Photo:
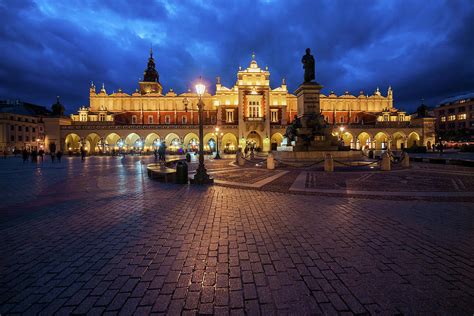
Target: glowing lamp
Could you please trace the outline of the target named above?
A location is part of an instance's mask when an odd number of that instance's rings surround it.
[[[195,89],[196,87],[196,92],[200,98],[201,97],[204,95],[206,88],[204,84],[200,82],[201,83],[196,84]]]

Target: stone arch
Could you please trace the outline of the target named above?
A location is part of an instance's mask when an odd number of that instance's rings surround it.
[[[182,144],[181,137],[175,133],[170,133],[165,137],[165,141],[167,148],[167,150],[171,152],[179,152],[181,149],[182,151]]]
[[[392,136],[392,149],[397,150],[402,150],[405,148],[405,144],[406,136],[403,132],[397,131]]]
[[[352,134],[350,132],[346,131],[343,131],[341,137],[344,143],[344,146],[348,146],[352,149],[353,148],[355,148],[354,138]]]
[[[183,148],[188,151],[191,151],[198,150],[199,144],[199,138],[197,134],[191,132],[191,133],[186,134],[183,140]]]
[[[230,133],[226,133],[222,138],[221,142],[222,150],[226,153],[233,153],[237,150],[238,146],[238,140],[236,136],[234,134]]]
[[[277,132],[277,133],[272,134],[270,142],[272,145],[272,147],[276,147],[281,146],[282,140],[283,142],[283,135],[281,133]],[[274,145],[273,144],[276,144],[276,146]],[[276,151],[276,148],[275,149]]]
[[[356,149],[368,149],[372,148],[372,137],[369,133],[365,132],[362,132],[358,134],[356,141]]]
[[[389,140],[389,136],[384,132],[378,132],[374,137],[375,145],[375,149],[378,150],[384,150],[388,148]]]
[[[84,149],[90,153],[92,154],[97,153],[103,150],[103,145],[101,137],[96,133],[90,133],[85,137],[84,142]]]
[[[81,140],[80,136],[74,133],[69,133],[71,134],[67,134],[65,140],[65,150],[68,151],[79,151],[79,150],[81,146]]]
[[[105,138],[105,143],[106,151],[118,150],[119,148],[118,143],[121,138],[117,133],[109,133]]]
[[[261,134],[256,131],[250,131],[247,136],[246,139],[246,145],[250,147],[258,148],[262,149],[264,144],[263,143],[263,138]]]
[[[125,138],[124,143],[124,149],[129,151],[134,150],[139,150],[142,148],[143,142],[140,146],[139,142],[141,141],[142,143],[143,141],[137,133],[131,133]]]
[[[204,143],[203,142],[204,147],[204,151],[212,152],[216,150],[216,137],[214,133],[208,133],[204,135],[203,139]]]
[[[410,148],[414,146],[419,146],[421,145],[420,141],[420,137],[418,133],[414,132],[411,132],[408,136],[407,143],[407,147]]]
[[[147,151],[152,151],[156,149],[159,145],[161,140],[160,136],[156,133],[155,134],[154,132],[147,135],[144,141],[144,150]]]

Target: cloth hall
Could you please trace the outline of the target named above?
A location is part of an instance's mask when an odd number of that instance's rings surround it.
[[[76,151],[82,146],[91,154],[114,151],[152,151],[164,140],[170,151],[183,152],[196,149],[198,142],[198,96],[193,90],[179,94],[171,89],[164,93],[152,51],[150,51],[147,67],[137,89],[131,95],[119,89],[112,93],[107,93],[105,86],[97,87],[92,83],[89,90],[90,102],[88,106],[83,106],[68,120],[62,120],[58,135],[49,135],[46,141],[60,143],[63,150]],[[297,100],[295,95],[289,92],[284,77],[279,86],[274,88],[270,87],[270,72],[268,67],[260,68],[253,53],[248,68],[239,67],[235,84],[232,88],[223,86],[218,76],[215,83],[215,94],[206,93],[202,98],[204,105],[204,146],[206,151],[214,151],[217,140],[221,151],[231,153],[250,145],[266,153],[280,145],[287,126],[297,114]],[[370,95],[361,92],[356,97],[347,92],[339,96],[332,92],[320,97],[321,110],[327,122],[334,126],[334,131],[346,145],[355,150],[365,148],[380,150],[389,148],[397,150],[417,145],[431,146],[435,142],[434,123],[430,118],[413,118],[408,114],[394,108],[393,90],[389,86],[384,96],[378,88]],[[219,126],[219,133],[214,131]]]

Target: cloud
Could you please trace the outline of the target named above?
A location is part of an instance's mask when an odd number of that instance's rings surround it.
[[[200,74],[212,83],[219,74],[224,85],[231,86],[235,83],[238,66],[248,66],[253,51],[261,68],[268,66],[271,73],[271,84],[275,88],[285,76],[290,90],[294,90],[302,80],[301,58],[306,47],[311,47],[317,62],[317,80],[325,86],[324,92],[334,91],[340,95],[347,90],[357,95],[360,89],[371,94],[378,85],[383,92],[390,84],[394,88],[396,105],[409,110],[414,110],[422,97],[434,105],[442,98],[474,89],[474,66],[472,57],[474,32],[474,3],[470,1],[410,1],[404,0],[376,2],[370,1],[282,1],[163,1],[131,2],[123,0],[80,1],[76,0],[66,1],[39,0],[35,1],[0,1],[0,83],[0,98],[17,98],[49,106],[59,94],[70,112],[74,112],[79,106],[88,104],[88,87],[91,80],[98,85],[104,82],[108,93],[120,88],[128,92],[134,91],[146,65],[149,49],[152,44],[161,82],[166,90],[186,91]]]

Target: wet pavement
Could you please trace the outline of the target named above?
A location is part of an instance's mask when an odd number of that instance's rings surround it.
[[[2,201],[0,205],[0,314],[138,314],[160,313],[209,314],[443,314],[470,315],[474,312],[474,203],[468,202],[393,199],[389,200],[288,193],[301,171],[293,170],[258,189],[221,186],[200,187],[153,182],[146,177],[146,165],[152,159],[136,157],[92,157],[81,163],[80,158],[66,158],[59,164],[22,164],[19,159],[0,160],[0,184],[2,188]],[[424,183],[436,182],[433,187],[444,181],[443,191],[473,191],[472,183],[465,171],[437,165],[435,170],[422,165],[413,168],[437,178],[433,180],[419,179]],[[208,161],[208,170],[225,181],[227,170],[233,182],[254,183],[277,172],[258,168],[236,169],[229,160]],[[391,182],[410,174],[365,175],[372,191],[392,184],[392,190],[399,188]],[[313,185],[339,185],[345,176],[341,173],[326,176],[318,172]],[[416,192],[417,175],[404,184]],[[460,178],[464,188],[456,181],[442,179]],[[357,183],[351,177],[347,183]]]

